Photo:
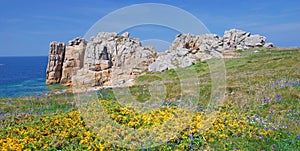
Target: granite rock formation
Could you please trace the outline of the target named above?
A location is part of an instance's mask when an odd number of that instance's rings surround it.
[[[96,87],[111,86],[125,86],[132,85],[135,78],[146,71],[159,72],[170,69],[189,66],[199,61],[204,61],[212,58],[235,57],[239,57],[233,50],[245,50],[258,47],[273,48],[273,43],[266,43],[266,37],[235,29],[224,32],[224,36],[220,37],[214,34],[199,35],[185,34],[178,34],[167,52],[157,53],[153,47],[143,47],[139,39],[135,38],[131,38],[128,32],[118,35],[117,33],[101,32],[96,36],[87,41],[81,38],[77,38],[69,42],[66,47],[64,43],[52,42],[50,48],[46,80],[47,84],[61,83],[66,86],[71,86],[81,90],[85,90]]]
[[[123,35],[119,35],[116,33],[111,33],[101,32],[95,37],[88,41],[85,52],[84,60],[84,64],[82,68],[78,70],[77,74],[72,77],[73,85],[74,87],[87,88],[91,86],[113,86],[130,85],[130,82],[143,71],[147,70],[149,64],[153,63],[155,59],[156,55],[154,48],[150,47],[142,47],[139,39],[129,37],[129,33],[124,33]]]
[[[147,70],[148,66],[155,61],[156,55],[156,50],[152,47],[142,47],[139,39],[129,37],[129,33],[126,32],[120,36],[116,33],[101,32],[96,36],[87,41],[81,38],[77,38],[69,42],[66,48],[63,43],[58,43],[65,47],[57,49],[56,45],[50,47],[49,61],[47,71],[47,84],[60,83],[66,86],[72,86],[76,88],[85,89],[98,86],[115,86],[130,85],[134,78]],[[56,65],[56,62],[60,63],[58,67],[51,67],[52,64]],[[50,71],[54,70],[56,74],[54,76]],[[62,50],[58,53],[56,50]],[[58,54],[62,56],[56,57]],[[59,62],[56,58],[60,58]],[[48,71],[50,72],[48,77]],[[53,55],[56,55],[54,58]]]
[[[62,68],[65,55],[65,44],[60,42],[51,42],[50,44],[50,48],[48,58],[48,63],[46,71],[46,84],[55,84],[60,83],[62,72]]]
[[[172,69],[179,67],[185,67],[189,66],[198,61],[203,61],[209,59],[213,57],[220,57],[222,56],[218,56],[218,52],[216,50],[220,44],[221,42],[221,38],[214,34],[199,35],[185,34],[179,34],[172,43],[170,47],[170,49],[163,53],[159,54],[159,55],[155,62],[149,66],[149,71],[158,71],[160,72],[165,70]]]
[[[177,35],[175,39],[172,43],[169,50],[163,53],[159,54],[155,62],[148,67],[149,71],[158,72],[179,67],[186,67],[191,65],[199,61],[204,61],[212,58],[235,57],[239,55],[229,50],[244,50],[251,49],[257,47],[264,47],[269,48],[273,47],[272,43],[265,43],[266,37],[256,34],[251,36],[251,33],[236,29],[232,29],[224,32],[223,38],[213,34],[198,35],[186,34],[181,34]]]
[[[83,68],[85,51],[87,43],[87,41],[81,38],[77,38],[69,42],[67,47],[66,45],[66,48],[64,60],[62,68],[62,75],[60,83],[66,86],[72,85],[72,76],[77,74],[77,71],[82,68]]]

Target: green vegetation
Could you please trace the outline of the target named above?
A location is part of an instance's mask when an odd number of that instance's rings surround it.
[[[118,36],[117,38],[117,42],[121,42],[124,37],[125,36]]]
[[[148,73],[136,79],[136,85],[129,88],[130,93],[116,94],[123,91],[119,88],[109,89],[87,93],[86,98],[80,98],[87,101],[100,99],[100,102],[92,102],[91,106],[102,105],[111,119],[120,124],[137,130],[160,125],[175,115],[176,111],[181,111],[178,100],[193,100],[198,102],[199,108],[191,114],[194,116],[191,122],[186,124],[178,136],[156,146],[148,148],[148,150],[298,150],[300,145],[300,69],[300,49],[281,50],[276,49],[272,50],[262,50],[258,53],[249,51],[241,52],[242,58],[234,59],[225,59],[226,73],[226,90],[224,103],[214,105],[211,109],[217,109],[216,116],[209,128],[201,126],[210,118],[205,115],[211,104],[211,80],[208,62],[200,62],[183,69],[174,69],[161,73]],[[19,98],[8,98],[0,99],[0,148],[16,150],[27,149],[46,150],[50,149],[77,150],[99,150],[103,149],[110,150],[126,150],[121,147],[109,142],[93,133],[82,117],[85,113],[78,110],[77,94],[63,94],[50,96]],[[145,102],[153,100],[163,102],[162,107],[152,112],[143,113],[130,105],[122,104],[117,100],[128,100],[128,102]],[[200,84],[195,87],[196,81]]]

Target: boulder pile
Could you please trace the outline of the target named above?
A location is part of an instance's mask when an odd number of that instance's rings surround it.
[[[266,43],[266,37],[256,34],[251,36],[251,33],[236,29],[232,29],[224,32],[224,37],[219,37],[218,35],[214,34],[197,35],[187,34],[181,34],[177,35],[175,39],[172,43],[169,50],[158,55],[158,57],[154,63],[149,66],[149,71],[160,72],[165,70],[172,69],[179,67],[186,67],[191,65],[199,61],[204,61],[212,58],[229,57],[234,57],[238,55],[231,52],[234,55],[227,56],[224,54],[228,54],[228,50],[245,50],[252,49],[256,47],[261,47],[270,48],[274,47],[272,43]]]

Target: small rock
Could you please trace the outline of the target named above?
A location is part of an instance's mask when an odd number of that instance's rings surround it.
[[[118,82],[118,84],[124,84],[125,82],[125,80],[123,79],[119,79]]]
[[[189,52],[189,50],[184,48],[180,48],[177,53],[178,56],[181,57],[182,57],[188,54]]]
[[[129,32],[125,32],[120,36],[123,36],[125,38],[129,38],[129,34],[130,36]]]
[[[262,46],[265,48],[269,49],[274,47],[273,44],[274,43],[266,43]]]

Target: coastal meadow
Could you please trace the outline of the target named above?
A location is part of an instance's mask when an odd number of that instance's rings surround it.
[[[243,57],[235,59],[225,59],[227,84],[224,102],[213,107],[209,106],[211,93],[211,81],[209,73],[209,65],[204,61],[179,70],[188,74],[190,70],[196,70],[200,78],[198,105],[198,110],[192,111],[180,108],[176,101],[181,97],[180,82],[175,71],[171,70],[161,73],[148,73],[136,79],[137,85],[129,88],[132,101],[145,102],[151,98],[150,87],[147,83],[157,80],[169,81],[165,83],[167,89],[165,98],[159,108],[144,112],[133,106],[120,103],[111,89],[105,89],[94,92],[87,92],[87,95],[93,96],[90,105],[95,108],[79,109],[76,100],[76,94],[68,93],[38,96],[13,98],[0,98],[0,149],[5,150],[299,150],[300,146],[300,70],[300,49],[283,50],[275,49],[273,50],[259,50],[258,54],[251,51],[239,52]],[[107,136],[102,136],[95,132],[93,128],[85,119],[87,111],[97,113],[96,106],[101,106],[107,115],[112,121],[132,130],[150,129],[166,123],[180,112],[182,115],[189,114],[192,118],[175,136],[154,146],[146,147],[142,145],[137,149],[129,149],[107,140],[106,138],[122,137],[126,140],[138,140],[132,136],[122,135],[122,129],[117,136],[113,133],[107,133]],[[215,113],[213,119],[206,114],[210,109]],[[98,127],[100,131],[110,130],[106,127]],[[101,123],[101,119],[96,119],[95,121]],[[191,91],[196,88],[190,87]],[[126,93],[123,98],[127,98]]]

